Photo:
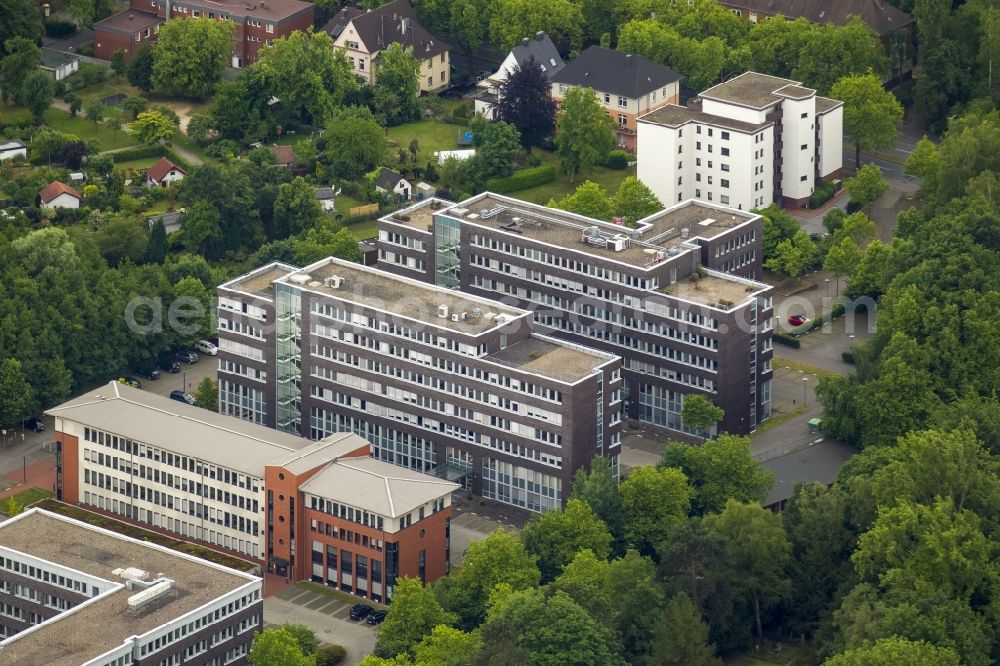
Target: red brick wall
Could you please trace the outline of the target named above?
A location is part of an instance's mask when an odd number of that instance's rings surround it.
[[[61,500],[69,504],[80,503],[79,478],[80,471],[79,466],[80,455],[78,438],[61,432],[56,432],[56,440],[60,442],[62,455]]]
[[[95,30],[94,57],[102,59],[109,60],[116,51],[120,50],[124,52],[126,62],[130,62],[134,55],[136,47],[147,42],[155,41],[157,35],[151,32],[150,39],[135,43],[134,37],[122,33],[103,30],[98,26]]]
[[[445,544],[447,520],[453,515],[451,506],[416,523],[397,534],[399,545],[399,576],[418,578],[419,572],[419,550],[425,550],[425,581],[431,582],[447,574],[447,565]]]

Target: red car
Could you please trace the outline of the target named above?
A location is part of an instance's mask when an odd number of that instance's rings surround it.
[[[787,320],[789,324],[795,327],[801,326],[808,322],[808,319],[803,315],[790,315]]]

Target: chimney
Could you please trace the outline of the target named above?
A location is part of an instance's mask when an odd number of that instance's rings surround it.
[[[407,34],[409,26],[409,17],[401,17],[400,21],[401,31],[403,35]]]

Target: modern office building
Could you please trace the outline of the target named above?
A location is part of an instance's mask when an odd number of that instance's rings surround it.
[[[751,432],[770,415],[772,289],[755,279],[761,272],[762,224],[759,214],[688,200],[639,221],[634,229],[486,192],[456,205],[432,199],[379,220],[379,265],[395,273],[472,295],[487,297],[531,310],[537,327],[555,337],[624,357],[624,411],[629,417],[678,430],[688,430],[679,418],[685,394],[704,394],[726,412],[719,429],[740,434]]]
[[[184,664],[220,666],[245,664],[254,633],[263,629],[262,582],[261,578],[40,509],[32,509],[0,523],[0,664],[23,666],[154,666]]]
[[[370,459],[369,442],[349,432],[334,433],[318,442],[175,401],[115,381],[46,412],[54,417],[57,446],[57,496],[60,500],[233,554],[296,580],[316,578],[308,553],[310,541],[322,541],[341,556],[325,564],[330,584],[363,597],[388,598],[397,575],[419,576],[431,581],[448,572],[450,497],[457,484]]]
[[[748,72],[705,91],[686,107],[671,103],[638,118],[638,176],[666,205],[692,198],[744,210],[762,208],[774,203],[795,208],[805,205],[819,180],[833,180],[841,175],[843,152],[843,103],[817,95],[815,91],[790,80]]]
[[[380,460],[459,481],[476,494],[537,511],[562,505],[576,470],[601,453],[617,460],[620,442],[621,358],[533,333],[530,311],[332,258],[296,270],[275,263],[219,286],[220,388],[224,410],[321,441],[337,432],[354,432],[372,442],[372,455]],[[418,207],[410,224],[430,220],[429,208]],[[263,332],[269,322],[274,332]]]

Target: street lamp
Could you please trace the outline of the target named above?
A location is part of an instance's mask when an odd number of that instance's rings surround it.
[[[808,381],[808,377],[802,377],[803,385],[803,402],[807,407],[807,397]]]
[[[829,292],[830,280],[829,278],[825,278],[826,288],[826,297],[829,298]]]

